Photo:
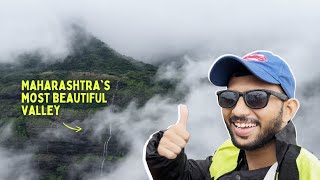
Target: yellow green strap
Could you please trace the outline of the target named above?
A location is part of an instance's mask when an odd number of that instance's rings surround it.
[[[223,175],[233,170],[237,167],[237,163],[240,150],[236,147],[235,147],[230,139],[226,141],[218,148],[218,149],[213,156],[212,161],[212,163],[209,169],[209,170],[211,177],[212,178],[217,179]]]
[[[301,148],[300,154],[296,160],[299,172],[299,180],[319,180],[320,178],[320,162],[318,158],[311,153],[306,150],[307,149]]]

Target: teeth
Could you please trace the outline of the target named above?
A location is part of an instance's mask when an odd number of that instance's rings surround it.
[[[244,128],[247,127],[245,128],[249,127],[253,127],[258,126],[254,123],[243,123],[235,122],[234,125],[238,128]]]

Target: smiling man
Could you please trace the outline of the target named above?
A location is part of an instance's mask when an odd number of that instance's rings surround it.
[[[217,149],[213,155],[208,157],[204,160],[197,160],[187,159],[184,149],[190,137],[187,130],[188,112],[186,105],[179,105],[179,119],[177,123],[171,126],[167,130],[154,133],[146,144],[145,154],[146,168],[150,178],[162,180],[178,179],[185,180],[218,180],[245,180],[252,179],[257,180],[268,179],[291,180],[315,180],[320,179],[320,162],[314,155],[296,144],[296,132],[292,120],[299,107],[299,103],[295,96],[295,79],[290,69],[284,60],[278,56],[268,51],[256,51],[246,55],[242,58],[234,55],[225,55],[218,58],[209,70],[209,81],[217,86],[226,86],[228,89],[217,92],[218,103],[221,107],[223,118],[230,135],[231,139],[226,141]],[[204,137],[209,139],[208,143],[214,142],[214,138]]]

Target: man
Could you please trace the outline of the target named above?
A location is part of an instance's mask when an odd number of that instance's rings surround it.
[[[168,180],[172,179],[191,180],[209,179],[230,180],[252,179],[257,180],[263,179],[296,180],[313,180],[320,179],[320,162],[314,155],[296,144],[296,133],[292,120],[299,107],[299,103],[295,96],[295,79],[290,69],[283,59],[267,51],[255,51],[241,58],[234,55],[226,55],[219,57],[209,70],[209,81],[215,85],[228,87],[227,89],[217,92],[218,103],[221,107],[223,118],[231,138],[220,146],[213,155],[203,160],[197,160],[187,159],[184,149],[190,136],[187,130],[188,109],[184,104],[179,106],[179,121],[167,129],[153,134],[147,143],[145,151],[147,168],[147,173],[154,179]],[[209,143],[214,142],[214,138],[207,137]]]

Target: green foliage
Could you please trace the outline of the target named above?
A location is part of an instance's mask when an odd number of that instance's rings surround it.
[[[66,165],[63,165],[59,166],[56,170],[56,174],[60,177],[61,177],[65,174],[67,169]]]
[[[155,76],[157,71],[157,67],[137,61],[129,57],[121,55],[102,42],[92,37],[86,42],[82,42],[80,38],[81,43],[74,47],[74,52],[64,59],[50,64],[42,62],[42,56],[37,53],[24,54],[19,57],[20,65],[8,64],[0,64],[0,123],[13,122],[13,141],[9,141],[16,147],[21,149],[25,144],[38,137],[28,137],[38,135],[32,131],[32,128],[49,128],[62,123],[62,121],[70,122],[83,120],[95,112],[112,104],[118,106],[120,110],[125,107],[133,100],[137,101],[138,106],[142,106],[153,96],[157,94],[163,95],[167,95],[173,92],[175,87],[175,83],[167,81],[155,81]],[[107,104],[99,104],[95,103],[89,104],[61,104],[59,116],[30,116],[23,117],[21,110],[21,80],[68,80],[71,79],[90,79],[94,80],[107,79],[111,81],[111,89],[105,92],[108,102]],[[75,162],[80,163],[91,163],[100,162],[101,156],[90,154],[83,155],[75,154],[69,154],[71,160],[67,162],[63,162],[63,157],[55,156],[46,152],[42,152],[33,158],[35,162],[42,161],[55,166],[38,179],[44,180],[63,179],[67,173],[68,165]],[[109,161],[118,161],[126,155],[123,150],[117,153],[109,154],[105,159]],[[114,96],[114,102],[111,101]]]
[[[75,163],[79,164],[84,163],[96,162],[100,162],[101,160],[101,156],[98,156],[94,154],[84,154],[86,155],[82,155],[75,157],[76,161],[75,159]]]
[[[41,176],[40,175],[39,180],[63,180],[63,177],[59,175],[53,174],[45,176]]]
[[[122,157],[124,156],[114,155],[108,155],[105,159],[108,161],[117,161],[124,158]]]
[[[15,135],[19,140],[24,141],[28,140],[28,133],[26,127],[26,122],[25,118],[21,117],[20,117],[15,120],[14,125]]]

